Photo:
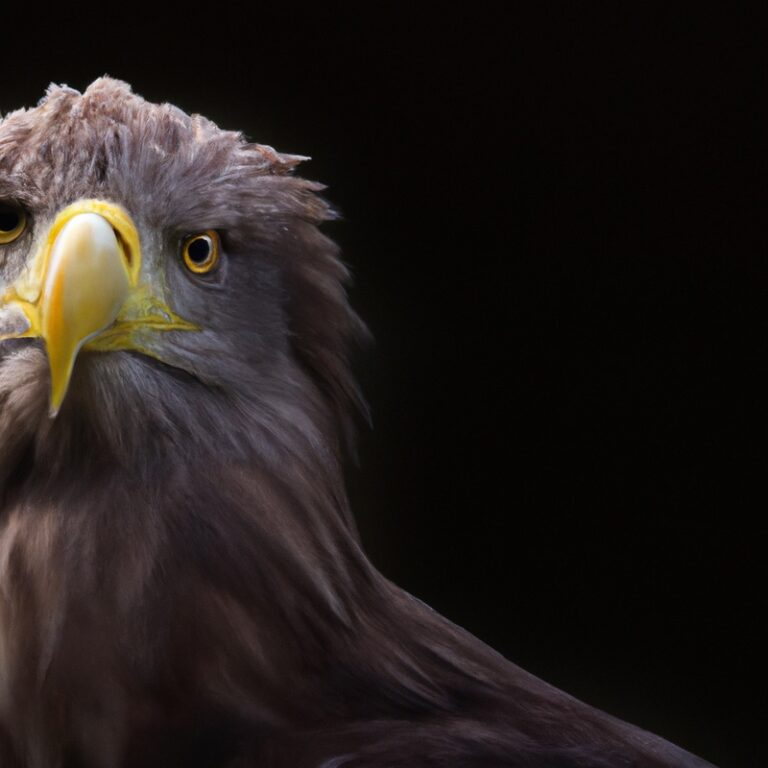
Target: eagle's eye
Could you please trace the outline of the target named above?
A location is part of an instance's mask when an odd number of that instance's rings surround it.
[[[26,214],[18,205],[8,202],[0,201],[0,245],[8,244],[14,241],[24,232],[27,222]]]
[[[200,233],[189,236],[183,241],[182,254],[186,267],[195,274],[205,274],[211,271],[219,261],[220,255],[220,241],[218,233],[214,230],[207,230]]]

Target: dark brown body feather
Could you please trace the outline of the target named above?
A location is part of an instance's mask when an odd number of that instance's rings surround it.
[[[130,353],[82,355],[66,404],[56,420],[48,419],[46,358],[36,341],[3,342],[0,349],[0,766],[11,768],[134,768],[212,766],[275,768],[358,768],[508,766],[545,768],[704,767],[705,763],[658,738],[590,708],[521,670],[384,579],[362,553],[348,510],[340,467],[349,407],[358,398],[346,365],[347,342],[363,328],[347,304],[335,248],[314,226],[330,212],[313,194],[314,186],[288,175],[295,161],[169,109],[147,105],[115,81],[101,80],[83,96],[55,90],[42,112],[13,116],[0,127],[0,186],[32,208],[51,211],[84,193],[118,199],[151,227],[172,220],[180,229],[212,225],[229,232],[233,282],[224,305],[177,282],[179,306],[214,328],[199,340],[177,337],[170,366]],[[207,130],[204,147],[192,141]]]

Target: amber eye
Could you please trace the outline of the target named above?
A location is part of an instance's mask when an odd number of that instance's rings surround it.
[[[0,245],[11,243],[17,239],[25,231],[27,220],[24,211],[15,204],[0,201]]]
[[[216,265],[220,257],[220,240],[218,234],[215,230],[208,230],[188,237],[183,241],[182,253],[185,264],[190,271],[197,274],[205,274],[211,271]]]

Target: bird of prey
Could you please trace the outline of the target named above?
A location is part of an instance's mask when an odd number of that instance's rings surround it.
[[[591,708],[522,670],[378,574],[361,549],[343,486],[342,460],[361,398],[348,367],[348,347],[366,331],[346,299],[347,274],[335,246],[317,227],[333,214],[318,185],[293,173],[302,157],[279,153],[168,104],[149,104],[120,81],[101,77],[82,92],[53,85],[36,108],[11,112],[0,123],[0,760],[1,768],[146,768],[201,767],[256,768],[701,768],[708,764],[662,739]]]

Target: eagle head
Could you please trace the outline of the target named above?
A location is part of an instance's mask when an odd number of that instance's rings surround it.
[[[347,428],[344,414],[351,399],[360,402],[346,366],[346,342],[363,328],[347,304],[343,285],[347,275],[333,243],[316,229],[334,211],[316,194],[322,186],[291,175],[303,157],[279,153],[168,104],[149,104],[116,79],[100,78],[81,94],[67,87],[51,87],[36,108],[9,113],[0,124],[0,337],[3,357],[0,378],[3,421],[14,426],[14,438],[5,450],[7,464],[16,448],[33,438],[38,452],[49,450],[52,458],[73,450],[72,433],[80,434],[78,451],[90,444],[128,464],[175,444],[190,448],[226,444],[241,453],[253,439],[255,421],[267,432],[298,431],[310,440],[334,443]]]

